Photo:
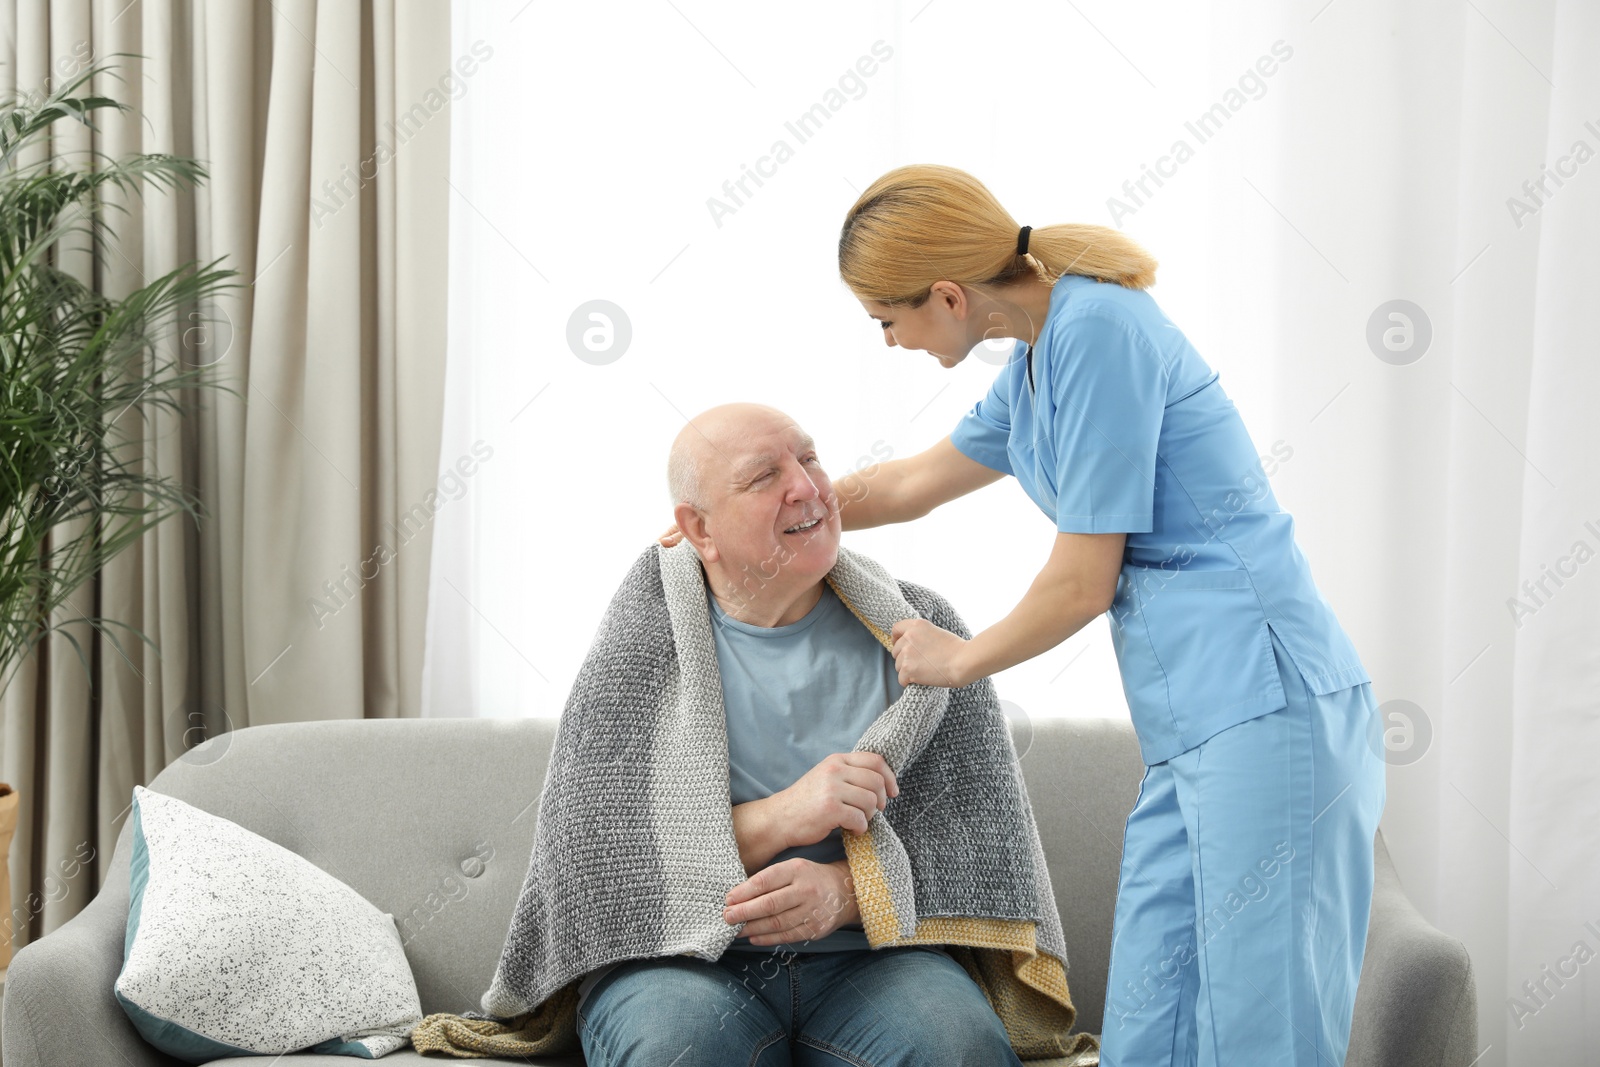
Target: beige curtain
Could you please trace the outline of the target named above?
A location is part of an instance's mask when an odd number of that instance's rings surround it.
[[[207,393],[182,417],[147,420],[143,461],[196,487],[208,513],[202,523],[172,518],[79,591],[77,607],[138,626],[160,651],[124,637],[120,653],[105,636],[76,630],[94,656],[89,674],[60,635],[53,635],[23,664],[3,696],[0,777],[20,792],[19,824],[10,854],[15,948],[74,916],[97,891],[136,785],[153,776],[204,738],[258,724],[324,718],[417,716],[430,538],[430,492],[436,484],[443,373],[451,42],[449,0],[0,0],[0,91],[33,89],[118,53],[140,53],[94,87],[135,109],[100,121],[98,134],[64,128],[54,151],[167,152],[205,160],[211,178],[191,195],[151,195],[128,204],[109,263],[65,262],[117,296],[186,262],[224,256],[244,284],[217,307],[215,327],[198,318],[172,336],[191,360],[214,361],[237,395]]]

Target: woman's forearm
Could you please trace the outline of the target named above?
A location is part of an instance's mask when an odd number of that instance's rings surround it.
[[[962,676],[971,680],[987,677],[1049,651],[1107,611],[1084,597],[1071,598],[1066,589],[1054,590],[1036,583],[1008,615],[966,643],[966,662],[962,666]]]
[[[869,528],[906,521],[920,516],[911,513],[905,502],[905,479],[908,469],[907,459],[879,463],[842,476],[832,483],[839,503],[842,530],[852,530]]]
[[[964,649],[966,662],[961,665],[960,675],[969,680],[990,676],[1056,647],[1107,610],[1080,583],[1041,575],[1034,582],[1020,603],[1004,618],[972,638]]]
[[[942,504],[1003,478],[1006,472],[984,464],[964,454],[948,436],[927,449],[912,456],[882,462],[841,477],[833,485],[838,496],[843,530],[860,529],[920,519]]]
[[[954,666],[956,676],[968,682],[994,674],[1052,649],[1111,608],[1118,587],[1127,533],[1085,534],[1058,532],[1050,557],[1017,606],[1007,616],[965,643]]]

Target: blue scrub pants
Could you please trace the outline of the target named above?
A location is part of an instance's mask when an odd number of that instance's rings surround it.
[[[1127,822],[1102,1032],[1102,1067],[1197,1065],[1208,1067],[1343,1067],[1365,946],[1373,886],[1374,836],[1385,799],[1385,762],[1368,742],[1376,710],[1369,682],[1320,697],[1312,693],[1274,634],[1271,640],[1288,706],[1224,730],[1187,752],[1147,768],[1137,801]]]

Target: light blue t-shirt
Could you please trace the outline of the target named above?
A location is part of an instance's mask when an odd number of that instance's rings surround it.
[[[1159,763],[1198,745],[1221,730],[1287,705],[1268,633],[1276,633],[1313,693],[1322,695],[1370,681],[1355,649],[1312,579],[1308,562],[1294,542],[1292,517],[1279,506],[1242,419],[1212,369],[1145,291],[1070,273],[1054,284],[1045,321],[1032,351],[1021,340],[989,391],[956,425],[950,440],[968,458],[1014,476],[1060,532],[1128,534],[1112,614],[1113,643],[1145,764]]]
[[[804,617],[787,626],[761,627],[730,618],[707,589],[725,711],[729,752],[730,805],[765,798],[793,784],[829,754],[849,751],[881,713],[903,693],[892,656],[825,584],[820,600]],[[814,941],[752,946],[746,936],[735,937],[726,952],[756,953],[870,950],[860,922],[847,924]],[[800,856],[824,863],[845,859],[841,830],[835,827],[821,842],[782,850],[767,865]],[[620,964],[614,963],[590,972],[579,984],[579,1011],[583,1009],[592,988]]]
[[[771,796],[796,782],[831,753],[850,752],[865,731],[903,693],[892,656],[825,583],[819,601],[803,618],[784,626],[766,627],[743,622],[729,615],[707,590],[728,729],[730,804],[736,805]],[[729,950],[766,952],[863,950],[869,947],[862,925],[854,922],[812,941],[772,945],[753,945],[742,935],[729,944]],[[767,865],[798,857],[828,864],[845,858],[841,829],[835,827],[821,842],[783,849]]]

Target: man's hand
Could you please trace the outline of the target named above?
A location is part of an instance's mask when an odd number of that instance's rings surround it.
[[[895,774],[881,754],[863,751],[830,754],[792,785],[771,796],[780,813],[779,817],[791,845],[807,845],[820,842],[837,827],[856,833],[865,833],[872,815],[886,807],[887,800],[899,793]]]
[[[672,547],[679,543],[682,539],[682,532],[675,522],[668,530],[658,537],[658,543],[664,547]]]
[[[923,619],[911,618],[896,623],[891,630],[892,650],[900,683],[953,688],[960,688],[977,679],[967,677],[966,658],[968,641]]]
[[[825,864],[798,857],[768,866],[727,893],[724,920],[731,925],[746,923],[742,933],[754,945],[770,945],[817,940],[846,923],[861,921],[846,860]]]

